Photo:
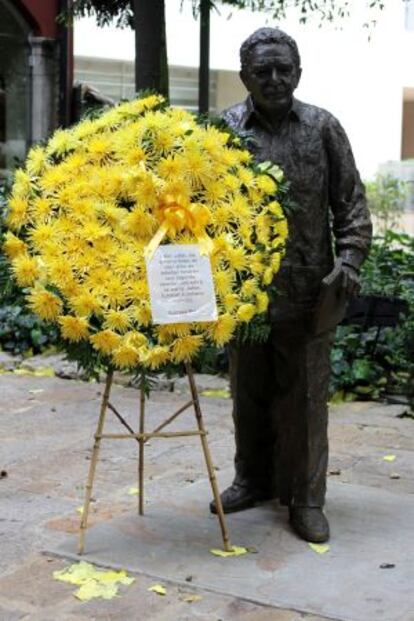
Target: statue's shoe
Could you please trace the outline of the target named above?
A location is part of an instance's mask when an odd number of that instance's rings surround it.
[[[224,513],[238,512],[252,507],[261,502],[273,498],[275,495],[268,491],[258,490],[253,490],[246,486],[234,483],[221,493],[221,499]],[[217,512],[217,508],[214,500],[209,504],[211,513],[216,514]]]
[[[289,510],[290,512],[290,524],[292,528],[299,536],[301,538],[309,542],[318,543],[326,542],[329,538],[330,533],[328,521],[320,507],[299,507],[291,506]]]

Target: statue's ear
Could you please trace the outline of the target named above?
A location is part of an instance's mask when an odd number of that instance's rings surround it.
[[[300,66],[297,71],[297,76],[295,89],[297,87],[300,81],[302,73],[302,69]]]

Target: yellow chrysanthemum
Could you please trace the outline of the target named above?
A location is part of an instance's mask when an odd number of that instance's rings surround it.
[[[203,343],[203,335],[189,335],[187,336],[179,337],[173,342],[172,347],[172,357],[173,361],[177,363],[186,361],[190,361],[197,353],[200,350]]]
[[[277,189],[277,185],[273,178],[268,175],[264,174],[258,176],[256,180],[257,187],[266,194],[272,195],[276,193]]]
[[[264,260],[264,254],[261,252],[256,252],[249,256],[249,267],[251,271],[254,275],[261,275],[264,271],[266,267]]]
[[[271,262],[271,267],[274,273],[276,274],[279,270],[281,262],[281,257],[280,253],[277,252],[272,254],[270,264]]]
[[[249,322],[253,317],[256,313],[256,309],[254,305],[252,304],[246,303],[248,304],[243,304],[238,308],[237,313],[237,318],[242,322]]]
[[[13,274],[18,284],[23,287],[31,286],[35,283],[37,278],[39,275],[39,270],[37,260],[25,254],[21,254],[23,255],[19,255],[13,260],[12,267]]]
[[[192,185],[197,186],[201,186],[203,182],[208,181],[214,178],[214,172],[212,164],[204,157],[197,147],[189,148],[186,149],[182,155],[177,156],[177,157]]]
[[[125,227],[138,238],[147,238],[155,232],[157,224],[153,215],[145,212],[145,211],[141,206],[137,206],[125,217]]]
[[[164,325],[157,327],[157,332],[159,336],[163,342],[167,339],[172,336],[188,336],[191,332],[191,325],[187,323],[173,323]]]
[[[241,167],[238,171],[238,176],[241,182],[247,187],[251,186],[251,185],[254,181],[254,173],[248,168]]]
[[[231,291],[233,279],[234,277],[231,271],[227,269],[217,270],[214,276],[214,280],[217,293],[220,296],[224,296]]]
[[[217,207],[212,214],[212,224],[217,228],[218,232],[224,231],[229,229],[235,221],[235,215],[228,204],[222,204]]]
[[[139,146],[135,146],[135,147],[129,150],[125,154],[125,162],[130,166],[136,166],[146,161],[146,154],[143,148]]]
[[[47,161],[47,157],[44,148],[39,146],[36,146],[31,149],[28,155],[26,163],[26,167],[29,174],[35,176],[40,175],[43,171],[46,165]]]
[[[89,274],[85,279],[85,285],[91,290],[99,291],[100,294],[106,290],[106,284],[111,280],[112,276],[111,270],[103,265],[96,266],[91,266],[91,269],[89,270]]]
[[[68,315],[58,317],[58,321],[61,327],[61,331],[62,337],[72,342],[78,342],[87,339],[89,334],[89,325],[87,319]]]
[[[98,298],[90,291],[86,290],[73,297],[69,302],[70,306],[78,316],[89,316],[92,314],[100,314],[102,309],[101,304]]]
[[[89,339],[95,349],[106,355],[110,354],[121,344],[122,337],[118,334],[111,330],[107,329],[99,332],[90,337]]]
[[[42,223],[35,228],[32,228],[29,235],[29,238],[33,247],[39,250],[43,249],[47,244],[50,240],[54,233],[54,228],[49,224],[44,224]]]
[[[175,155],[169,155],[166,157],[161,159],[157,165],[157,173],[163,178],[168,180],[173,179],[184,174],[184,166],[182,160],[178,159]]]
[[[204,200],[212,205],[221,201],[225,199],[228,192],[227,191],[221,180],[212,179],[204,183]]]
[[[206,129],[205,133],[200,137],[200,143],[203,149],[211,156],[219,159],[222,154],[222,151],[230,136],[228,133],[218,131],[215,127],[211,127]]]
[[[232,198],[229,204],[229,208],[234,214],[238,221],[242,222],[246,222],[252,229],[252,207],[249,203],[248,198],[240,193]],[[253,217],[255,215],[253,212]]]
[[[64,297],[69,300],[78,296],[81,294],[81,287],[77,281],[73,277],[66,280],[61,281],[60,279],[58,286],[61,293]],[[53,285],[53,278],[51,278],[51,282]]]
[[[75,148],[77,146],[78,142],[75,135],[71,132],[67,130],[62,130],[60,129],[55,132],[53,136],[49,141],[46,151],[47,155],[62,155],[68,151]]]
[[[263,280],[264,285],[270,285],[273,279],[274,272],[273,271],[271,267],[269,267],[264,270],[262,281]]]
[[[48,261],[48,272],[50,279],[51,283],[60,288],[64,287],[70,283],[73,283],[73,272],[71,266],[67,261],[63,259],[59,260],[54,259]]]
[[[9,231],[5,235],[5,239],[2,247],[5,254],[11,259],[25,253],[27,249],[27,247],[24,241],[20,239]]]
[[[53,205],[52,200],[41,197],[37,197],[33,202],[31,206],[31,219],[35,222],[42,222],[52,215]]]
[[[277,221],[274,226],[275,231],[283,240],[287,238],[288,232],[288,227],[286,218],[281,220]]]
[[[149,293],[148,284],[146,280],[142,279],[136,280],[134,279],[130,285],[130,295],[133,300],[140,301],[149,297]]]
[[[84,139],[91,135],[96,131],[97,125],[96,121],[90,119],[86,119],[82,122],[73,129],[73,136],[77,139],[83,140]]]
[[[282,207],[278,201],[273,201],[267,205],[267,207],[268,211],[278,218],[284,218],[283,213]]]
[[[57,166],[53,167],[47,167],[45,173],[40,177],[39,182],[39,186],[41,190],[45,192],[46,197],[54,192],[67,181],[67,176],[64,170],[61,166]]]
[[[111,309],[105,313],[104,327],[110,329],[115,330],[122,333],[127,331],[131,324],[131,317],[128,311]]]
[[[11,229],[17,230],[27,223],[28,219],[29,211],[29,205],[27,200],[13,195],[9,201],[9,211],[6,219],[6,223]]]
[[[117,254],[114,260],[114,268],[116,273],[122,278],[134,277],[137,273],[138,263],[138,256],[134,252],[127,250],[120,250]]]
[[[238,307],[240,303],[240,299],[238,295],[234,293],[229,293],[224,296],[223,300],[223,304],[227,312],[232,312]]]
[[[258,283],[256,279],[253,279],[249,278],[251,279],[246,279],[243,283],[241,287],[240,293],[242,297],[249,298],[251,297],[257,292],[258,288]]]
[[[237,324],[236,320],[233,316],[228,313],[218,316],[217,321],[212,324],[211,333],[211,337],[213,341],[216,345],[220,347],[224,345],[230,341],[234,334]]]
[[[143,346],[147,344],[148,340],[146,336],[141,332],[134,330],[135,331],[126,332],[123,336],[123,343],[127,343],[137,348],[141,348]]]
[[[138,323],[145,327],[149,325],[151,321],[151,308],[149,302],[144,301],[135,309],[134,317]]]
[[[18,198],[27,199],[30,194],[32,190],[32,185],[30,175],[29,173],[20,168],[15,171],[13,190],[13,195]]]
[[[111,155],[112,148],[112,144],[110,136],[105,135],[101,134],[94,137],[88,142],[87,146],[87,150],[89,157],[98,161],[106,158]]]
[[[264,312],[267,310],[269,303],[269,298],[266,292],[260,291],[256,294],[256,307],[257,311],[259,314]]]
[[[129,344],[122,344],[114,350],[112,354],[112,358],[118,368],[129,368],[135,366],[139,361],[139,353],[138,349],[133,346]]]
[[[235,192],[240,188],[241,182],[239,178],[234,174],[228,174],[223,176],[223,183],[225,187],[229,189],[230,191]]]
[[[42,319],[46,321],[52,322],[56,321],[61,312],[63,307],[62,300],[55,295],[45,289],[38,288],[33,290],[28,296],[29,308]]]
[[[110,306],[115,307],[122,306],[126,302],[128,293],[125,283],[122,279],[114,275],[112,275],[106,282],[101,284],[101,289]]]
[[[144,349],[140,354],[142,362],[152,370],[156,370],[168,362],[170,357],[170,352],[169,348],[165,346],[158,345],[148,349]]]
[[[230,265],[234,270],[239,271],[245,270],[247,266],[247,257],[245,251],[242,247],[235,247],[228,249],[227,254]]]

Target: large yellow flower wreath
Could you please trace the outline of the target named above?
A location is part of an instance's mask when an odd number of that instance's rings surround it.
[[[103,363],[121,368],[159,368],[166,363],[191,360],[205,344],[223,345],[234,336],[239,325],[249,323],[254,316],[265,312],[268,304],[267,288],[279,268],[287,232],[287,224],[277,197],[277,180],[253,164],[249,152],[228,132],[199,121],[188,112],[166,106],[161,96],[151,96],[120,104],[97,118],[85,120],[69,130],[57,130],[46,147],[36,146],[30,151],[25,168],[16,172],[7,217],[8,231],[2,248],[10,259],[14,278],[26,290],[28,305],[42,319],[56,324],[67,347],[99,358]],[[198,243],[210,256],[219,314],[216,322],[152,325],[144,252],[164,242],[180,244]]]

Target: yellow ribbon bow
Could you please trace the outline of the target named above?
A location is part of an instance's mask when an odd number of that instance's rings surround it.
[[[194,234],[200,247],[200,254],[207,255],[211,253],[213,248],[213,242],[206,233],[205,228],[209,222],[210,216],[209,211],[206,206],[199,203],[188,203],[185,198],[180,195],[176,196],[172,195],[166,195],[159,206],[157,217],[161,223],[158,229],[146,247],[144,251],[145,256],[150,260],[167,233],[172,237],[186,228]]]

